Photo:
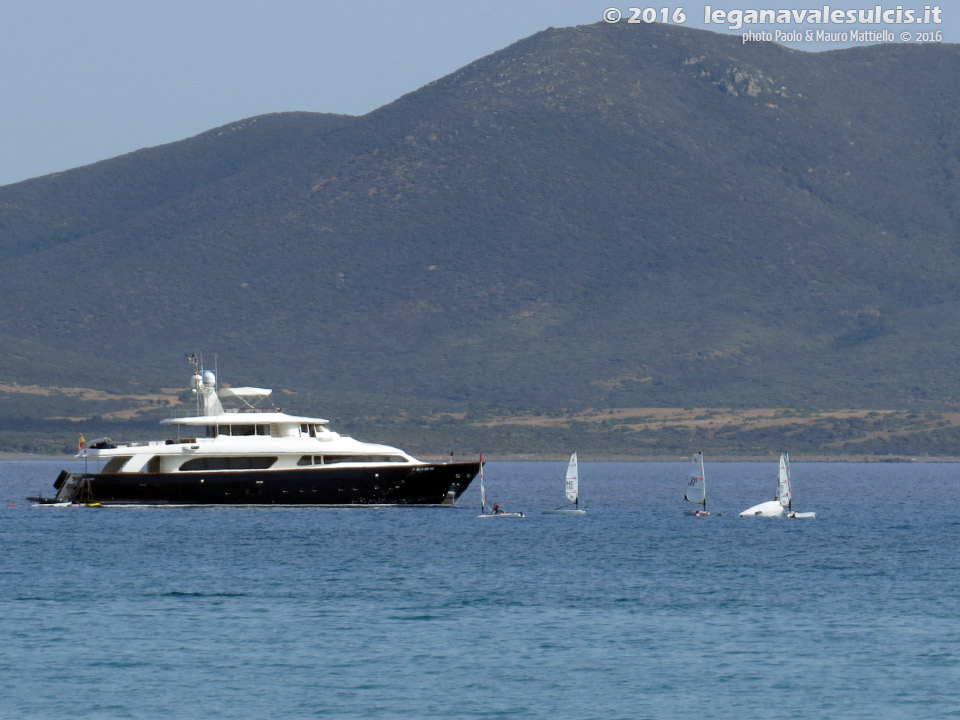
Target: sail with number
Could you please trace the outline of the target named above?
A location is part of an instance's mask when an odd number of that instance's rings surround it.
[[[577,452],[571,454],[565,477],[564,491],[566,499],[575,506],[571,509],[569,506],[543,510],[543,514],[564,515],[584,515],[585,511],[579,508],[579,482],[578,459]]]
[[[566,473],[565,490],[566,497],[569,501],[577,503],[578,499],[579,488],[578,483],[578,465],[577,454],[574,452],[571,456]]]
[[[780,457],[779,470],[778,491],[777,496],[782,507],[789,510],[792,504],[792,500],[790,478],[790,471],[789,458],[787,453],[782,453]]]
[[[703,510],[690,510],[689,513],[694,514],[706,514],[706,501],[705,478],[703,459],[703,452],[696,452],[692,458],[692,467],[689,474],[686,491],[683,498],[688,502],[703,506]]]

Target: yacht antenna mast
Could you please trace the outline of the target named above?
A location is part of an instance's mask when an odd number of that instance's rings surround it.
[[[199,389],[202,384],[200,368],[200,361],[195,353],[186,355],[187,360],[192,368],[193,372],[191,380],[192,385],[191,390],[196,396],[196,415],[200,415],[200,405],[201,401]]]

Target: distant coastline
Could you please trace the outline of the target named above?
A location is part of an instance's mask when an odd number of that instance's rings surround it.
[[[25,453],[5,452],[0,452],[0,462],[5,461],[26,461],[31,460],[42,461],[71,460],[76,459],[71,455],[60,455],[38,454]]]
[[[960,457],[952,456],[918,456],[840,455],[836,456],[822,455],[806,455],[790,453],[794,462],[897,463],[960,463]],[[630,455],[600,454],[593,456],[588,453],[580,453],[580,462],[683,462],[690,459],[686,456],[670,454],[658,455]],[[513,453],[497,454],[493,452],[484,451],[485,462],[566,462],[570,455],[565,453],[548,454],[528,453],[521,454]],[[67,454],[58,455],[4,452],[0,452],[0,462],[9,461],[59,461],[66,462],[79,461],[73,455]],[[772,454],[765,456],[741,456],[721,453],[709,456],[710,462],[747,462],[766,463],[776,461],[778,455]],[[450,459],[450,455],[430,455],[426,454],[417,456],[421,461],[438,462]],[[458,461],[464,461],[465,455],[458,455],[454,458]]]
[[[792,462],[839,462],[862,463],[951,463],[960,462],[960,457],[950,456],[902,456],[858,455],[854,454],[833,456],[827,455],[807,455],[791,453]],[[580,451],[579,456],[580,462],[684,462],[689,460],[689,456],[671,454],[657,455],[629,455],[599,454],[595,456]],[[485,462],[566,462],[570,454],[514,454],[508,453],[501,455],[492,452],[484,451]],[[761,463],[776,462],[779,453],[762,456],[755,455],[743,456],[720,453],[716,455],[709,455],[710,462],[752,462]],[[420,456],[421,460],[438,461],[443,460],[444,456],[426,456]],[[457,456],[456,460],[462,460],[463,456]]]

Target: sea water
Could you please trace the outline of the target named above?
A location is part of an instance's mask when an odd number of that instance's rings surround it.
[[[608,463],[580,460],[583,517],[541,515],[540,510],[561,505],[565,463],[487,463],[484,480],[490,501],[527,514],[523,519],[478,520],[479,490],[476,480],[453,508],[62,508],[33,506],[24,496],[49,493],[63,462],[0,462],[0,718],[870,718],[960,718],[960,468],[951,464],[792,463],[794,510],[817,512],[815,520],[738,518],[740,510],[774,497],[778,463],[706,463],[708,518],[685,517],[682,510],[688,463]]]

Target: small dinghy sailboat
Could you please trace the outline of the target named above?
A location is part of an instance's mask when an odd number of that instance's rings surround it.
[[[792,510],[792,496],[789,458],[787,453],[782,453],[780,458],[777,496],[774,500],[756,505],[740,513],[740,517],[780,517],[786,510],[786,517],[806,519],[816,517],[814,512],[799,513]]]
[[[565,482],[565,494],[567,499],[574,504],[574,508],[565,507],[543,510],[542,514],[571,515],[585,515],[585,510],[579,509],[579,495],[578,462],[577,453],[573,452],[570,458],[566,473]]]
[[[705,477],[702,452],[696,452],[692,458],[693,466],[689,475],[684,500],[694,505],[694,507],[686,507],[684,514],[699,517],[709,516],[706,505]]]
[[[506,512],[501,509],[498,504],[495,503],[490,513],[486,512],[486,495],[483,477],[483,461],[481,453],[480,460],[480,466],[478,474],[480,483],[481,505],[481,514],[476,518],[524,518],[523,512]]]

